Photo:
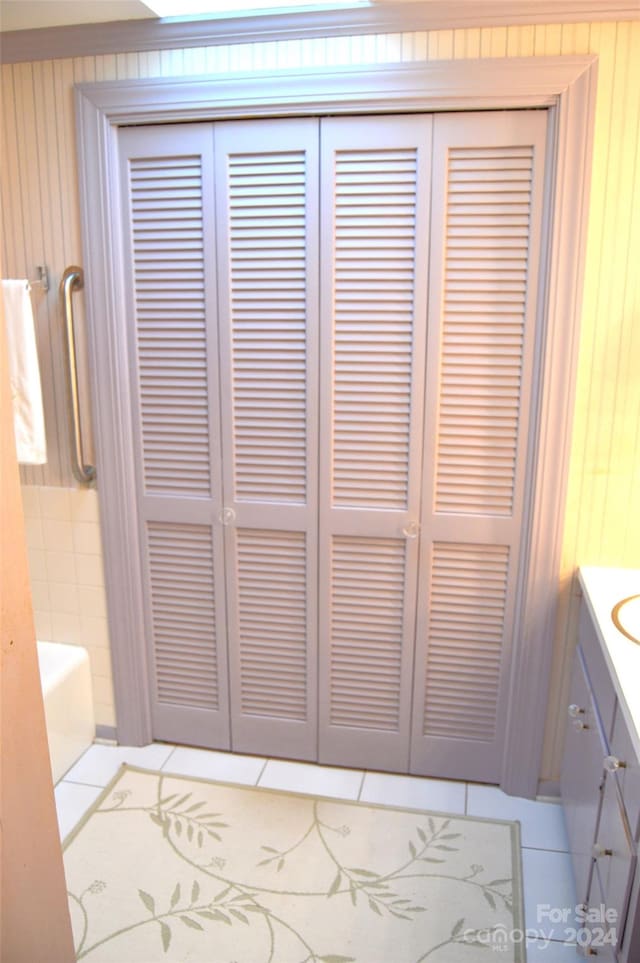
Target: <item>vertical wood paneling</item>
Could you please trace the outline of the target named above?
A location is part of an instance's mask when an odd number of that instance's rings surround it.
[[[96,58],[96,81],[113,80],[116,78],[116,59],[114,55],[107,55]]]
[[[68,408],[68,395],[64,381],[60,378],[43,380],[46,426],[48,438],[48,468],[60,471],[63,465],[69,464],[69,449],[64,419]],[[39,131],[39,151],[46,156],[55,156],[58,148],[53,62],[34,63],[34,89]],[[58,172],[54,165],[48,165],[41,173],[41,196],[49,201],[41,204],[42,220],[42,261],[46,260],[45,250],[62,250],[64,246],[62,207],[63,194],[59,186]],[[44,295],[36,286],[32,299],[37,304],[38,344],[50,359],[54,371],[60,369],[64,362],[61,339],[56,337],[56,299]],[[64,427],[59,433],[59,443],[52,446],[50,438],[58,434],[57,427],[62,420]],[[44,474],[43,469],[39,469],[39,475]]]
[[[92,60],[96,80],[188,72],[287,68],[292,66],[470,57],[550,55],[593,52],[600,56],[591,209],[572,460],[569,483],[556,659],[544,772],[550,778],[557,770],[559,752],[557,707],[562,699],[575,619],[568,589],[576,563],[640,565],[640,513],[627,511],[640,482],[640,380],[637,376],[637,360],[640,354],[640,294],[636,266],[640,261],[640,76],[640,22],[616,24],[581,24],[475,29],[424,33],[251,44],[241,52],[220,46],[196,52],[165,52],[85,58],[82,70],[86,77]],[[81,261],[72,97],[74,62],[62,59],[49,65],[3,65],[2,70],[2,199],[3,271],[5,275],[32,276],[40,257],[48,264],[53,288],[36,308],[44,392],[54,407],[48,425],[49,464],[23,471],[23,481],[33,484],[74,485],[69,467],[66,416],[57,400],[65,394],[56,288],[65,265]],[[81,383],[86,411],[86,364],[82,364]],[[34,110],[33,96],[47,104]]]
[[[0,95],[0,122],[2,161],[0,188],[2,203],[1,211],[3,222],[1,235],[2,245],[2,263],[5,276],[15,272],[14,263],[20,257],[21,241],[18,213],[18,205],[12,204],[12,197],[17,188],[17,163],[15,155],[15,132],[14,75],[14,67],[3,65],[0,69],[1,82]]]
[[[38,167],[39,146],[43,146],[44,132],[36,110],[36,101],[40,99],[34,76],[42,65],[19,64],[14,76],[15,138],[18,171],[19,189],[11,194],[20,201],[19,217],[23,225],[25,265],[18,277],[35,277],[35,264],[44,263],[43,200],[46,196],[46,186],[42,185],[42,170]],[[32,297],[39,353],[50,359],[54,367],[56,360],[48,309],[48,299],[39,287],[34,287]],[[49,438],[59,422],[60,413],[64,411],[64,401],[57,396],[56,383],[50,379],[42,379],[46,431]],[[64,438],[61,445],[53,446],[48,452],[48,458],[53,470],[59,469],[59,461],[64,451]],[[38,482],[43,474],[43,468],[30,468],[25,470],[33,481]]]
[[[566,511],[560,602],[544,758],[545,777],[556,778],[562,750],[562,723],[571,654],[576,635],[578,606],[572,576],[577,564],[640,566],[640,518],[633,508],[640,485],[640,383],[637,372],[640,357],[638,277],[632,265],[640,261],[640,188],[640,97],[638,73],[640,58],[640,22],[625,24],[594,24],[590,26],[588,44],[600,57],[595,125],[590,220],[586,258],[584,301],[571,464]],[[576,27],[575,40],[584,39],[584,28]]]

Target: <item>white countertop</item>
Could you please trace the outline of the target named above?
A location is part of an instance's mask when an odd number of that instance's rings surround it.
[[[637,754],[640,759],[640,645],[631,641],[616,628],[611,617],[612,608],[621,600],[640,593],[640,570],[603,567],[580,567],[579,579],[596,628],[606,662],[611,674],[617,696]]]

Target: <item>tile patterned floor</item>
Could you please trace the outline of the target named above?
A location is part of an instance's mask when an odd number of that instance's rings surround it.
[[[576,902],[562,810],[559,804],[527,800],[508,796],[496,787],[442,780],[367,772],[175,746],[157,743],[139,749],[95,743],[56,786],[55,793],[61,838],[66,836],[113,777],[122,762],[178,774],[347,799],[470,815],[520,820],[521,826],[526,929],[531,935],[527,942],[528,963],[570,963],[580,958],[574,945],[563,943],[565,931],[556,927],[550,940],[552,927],[540,915],[539,907],[574,907]]]

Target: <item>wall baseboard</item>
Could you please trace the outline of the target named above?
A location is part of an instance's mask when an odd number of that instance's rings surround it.
[[[96,727],[96,740],[112,742],[117,743],[117,727],[108,725],[97,724]]]
[[[540,780],[538,786],[537,799],[551,798],[554,801],[560,798],[560,785],[559,780]]]

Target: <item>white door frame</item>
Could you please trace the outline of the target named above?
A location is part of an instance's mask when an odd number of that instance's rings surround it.
[[[403,65],[341,68],[77,84],[76,100],[86,302],[101,516],[104,538],[104,555],[119,741],[143,745],[152,740],[144,649],[143,603],[136,512],[132,421],[127,352],[108,319],[123,315],[124,301],[116,136],[120,125],[268,116],[411,112],[548,107],[550,128],[547,240],[541,266],[539,351],[542,369],[534,402],[529,457],[534,488],[525,525],[529,546],[520,584],[518,630],[513,641],[509,714],[501,786],[508,793],[532,797],[537,792],[551,666],[574,396],[598,58],[592,55],[449,61]]]

